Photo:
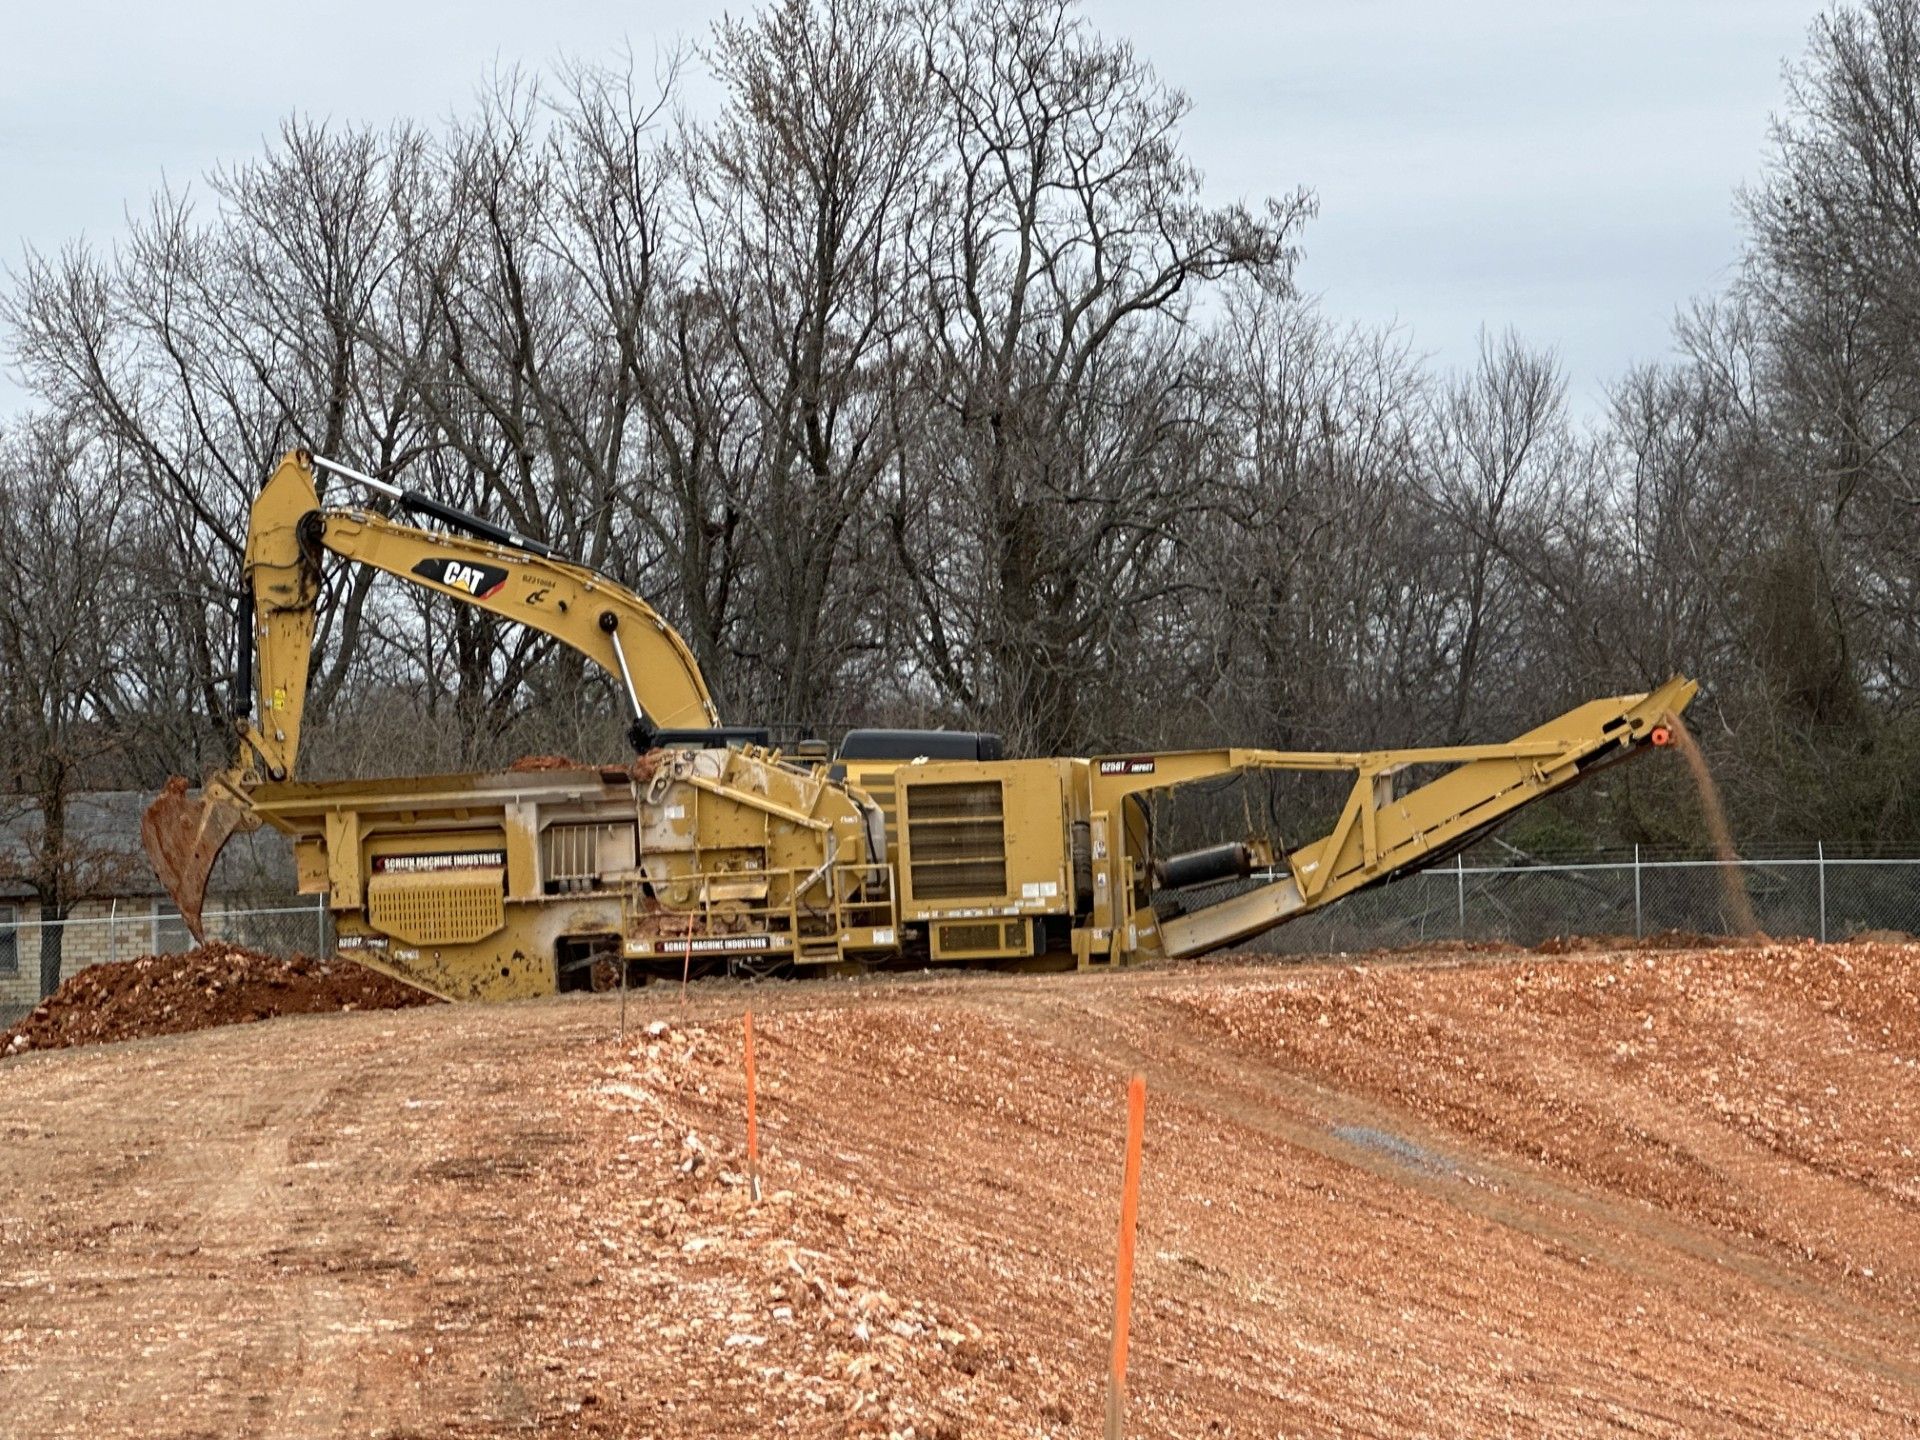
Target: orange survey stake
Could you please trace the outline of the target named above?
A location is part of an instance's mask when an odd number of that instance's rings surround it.
[[[1109,1440],[1118,1440],[1123,1420],[1133,1272],[1141,1169],[1146,1085],[1144,1075],[1135,1074],[1130,1081],[1128,1096],[1128,1122],[1118,1243],[1114,1322],[1106,1430]]]
[[[761,1192],[757,1136],[755,1053],[752,1013],[749,1007],[744,1014],[744,1060],[746,1091],[746,1132],[749,1173],[753,1199],[758,1202]]]

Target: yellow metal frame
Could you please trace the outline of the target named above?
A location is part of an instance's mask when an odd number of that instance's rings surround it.
[[[1694,682],[1677,676],[1652,692],[1589,702],[1506,743],[1368,752],[1298,752],[1232,749],[1096,758],[1089,768],[1096,885],[1093,923],[1075,938],[1082,964],[1199,954],[1246,938],[1372,884],[1417,870],[1463,845],[1525,804],[1578,781],[1588,769],[1653,742],[1654,732],[1683,711],[1698,689]],[[1225,901],[1162,923],[1140,895],[1134,874],[1145,859],[1116,820],[1129,796],[1257,770],[1351,773],[1354,781],[1332,830],[1315,841],[1294,848],[1286,859],[1286,874]],[[1412,766],[1447,765],[1446,773],[1404,795],[1395,794],[1393,779]]]
[[[320,579],[319,553],[324,550],[554,637],[634,688],[631,696],[656,728],[706,728],[719,724],[717,709],[693,655],[678,632],[638,596],[584,566],[456,534],[418,529],[358,507],[322,508],[311,457],[297,450],[286,455],[251,507],[244,571],[253,600],[257,668],[257,719],[243,725],[242,736],[268,779],[287,779],[295,772],[307,687]]]
[[[690,907],[650,907],[643,885],[628,884],[621,891],[624,949],[630,958],[694,956],[735,953],[791,954],[799,962],[839,961],[859,952],[898,950],[898,913],[890,869],[883,865],[845,864],[813,870],[785,867],[754,870],[705,871],[685,878],[698,893]],[[738,892],[756,890],[783,898],[758,902]],[[726,944],[732,940],[766,941],[751,948]],[[824,896],[823,905],[802,904],[802,897]]]

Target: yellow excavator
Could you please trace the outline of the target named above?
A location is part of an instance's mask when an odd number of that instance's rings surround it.
[[[695,968],[764,971],[951,962],[1091,967],[1196,955],[1243,941],[1289,919],[1453,856],[1525,805],[1615,762],[1663,744],[1697,687],[1679,676],[1648,693],[1590,701],[1507,743],[1347,753],[1230,748],[1069,758],[1004,759],[995,736],[972,732],[854,730],[831,757],[819,746],[779,749],[762,730],[724,727],[691,650],[661,615],[614,581],[490,522],[339,463],[296,451],[284,458],[252,506],[243,577],[251,608],[237,679],[239,758],[195,795],[176,777],[148,811],[142,833],[156,871],[197,936],[213,862],[232,833],[268,824],[291,837],[301,891],[326,896],[341,953],[447,999],[504,1000]],[[631,708],[633,761],[395,779],[302,782],[296,770],[323,559],[329,552],[546,633],[608,671]],[[1157,852],[1145,800],[1153,792],[1262,771],[1329,772],[1352,777],[1345,802],[1328,833],[1292,848],[1252,835],[1170,856]],[[316,470],[365,486],[439,528],[412,526],[365,507],[321,505]],[[1415,768],[1441,772],[1409,787]]]

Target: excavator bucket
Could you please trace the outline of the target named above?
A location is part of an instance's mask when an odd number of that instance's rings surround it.
[[[199,943],[205,940],[202,912],[209,881],[219,854],[235,831],[256,829],[259,822],[221,786],[210,783],[198,798],[190,795],[186,778],[174,775],[144,813],[141,828],[142,842],[155,873],[175,902],[186,925]]]

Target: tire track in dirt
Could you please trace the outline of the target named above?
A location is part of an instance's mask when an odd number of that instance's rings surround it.
[[[362,1380],[363,1357],[348,1339],[366,1317],[345,1286],[324,1270],[307,1276],[295,1289],[299,1304],[282,1318],[277,1344],[290,1370],[278,1402],[265,1421],[264,1433],[275,1437],[347,1432],[349,1419],[364,1425],[369,1398]],[[264,1123],[216,1203],[216,1215],[224,1211],[238,1220],[246,1216],[265,1234],[298,1234],[315,1219],[297,1204],[292,1152],[294,1138],[313,1132],[321,1115],[363,1105],[373,1086],[367,1072],[344,1065],[337,1051],[329,1058],[334,1072],[305,1099],[283,1098],[269,1123]],[[334,1211],[334,1223],[354,1218],[351,1211]]]
[[[202,1243],[227,1241],[230,1262],[241,1268],[275,1270],[279,1279],[271,1315],[255,1316],[240,1334],[237,1350],[216,1362],[218,1369],[242,1377],[275,1376],[271,1388],[249,1383],[245,1406],[246,1434],[267,1437],[341,1433],[364,1397],[352,1364],[340,1355],[361,1313],[344,1286],[323,1267],[288,1264],[300,1252],[297,1237],[352,1221],[351,1213],[315,1207],[310,1188],[298,1185],[291,1155],[294,1138],[311,1133],[319,1116],[365,1098],[370,1082],[335,1050],[303,1062],[301,1086],[260,1086],[240,1071],[225,1094],[210,1096],[197,1130],[168,1138],[186,1188],[181,1207],[202,1220]],[[267,1241],[297,1239],[292,1247]]]
[[[47,1433],[42,1424],[70,1414],[80,1433],[115,1433],[119,1416],[150,1434],[334,1435],[380,1420],[385,1409],[366,1383],[366,1366],[381,1359],[380,1335],[404,1328],[391,1307],[407,1298],[399,1288],[367,1286],[369,1203],[380,1189],[380,1162],[307,1169],[298,1150],[335,1115],[356,1115],[379,1103],[379,1076],[365,1065],[369,1044],[307,1045],[311,1022],[295,1021],[69,1054],[102,1081],[133,1082],[134,1103],[166,1119],[129,1130],[128,1093],[97,1083],[70,1123],[73,1137],[93,1136],[104,1163],[82,1166],[40,1225],[41,1244],[61,1247],[68,1283],[49,1302],[50,1334],[91,1334],[96,1352],[139,1357],[100,1373],[76,1398],[66,1377],[82,1359],[56,1340],[57,1367],[17,1377],[7,1388],[19,1414],[38,1417],[24,1433]],[[94,1208],[87,1194],[125,1196],[144,1208],[146,1274],[110,1226],[102,1240],[74,1221]],[[27,1081],[58,1075],[60,1060],[51,1056],[8,1074]],[[191,1082],[179,1067],[192,1055]]]
[[[1570,1186],[1530,1166],[1463,1145],[1415,1115],[1324,1084],[1228,1046],[1172,1006],[1119,1006],[1110,995],[980,995],[976,1008],[1022,1018],[1042,1033],[1071,1035],[1119,1074],[1144,1069],[1157,1096],[1357,1169],[1497,1224],[1605,1263],[1641,1285],[1671,1290],[1713,1281],[1720,1268],[1802,1305],[1816,1306],[1861,1334],[1862,1344],[1842,1346],[1782,1323],[1768,1327],[1775,1339],[1882,1377],[1912,1393],[1920,1406],[1920,1365],[1896,1359],[1913,1340],[1913,1326],[1859,1305],[1828,1285],[1710,1230],[1673,1221],[1643,1202]],[[1704,1275],[1683,1273],[1674,1257],[1703,1268]]]

